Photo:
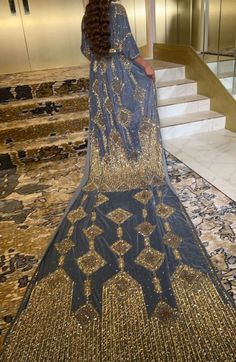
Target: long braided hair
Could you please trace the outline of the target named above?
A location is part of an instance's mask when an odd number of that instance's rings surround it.
[[[90,49],[94,53],[97,60],[99,60],[103,57],[108,57],[110,48],[110,42],[109,19],[109,7],[112,0],[89,0],[89,3],[87,4],[83,21],[83,30],[85,33],[85,37],[89,39]]]

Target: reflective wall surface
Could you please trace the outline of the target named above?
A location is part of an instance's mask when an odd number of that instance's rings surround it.
[[[230,49],[235,48],[236,40],[236,0],[155,0],[156,10],[156,34],[157,42],[162,43],[187,44],[193,45],[194,48],[201,51],[206,50],[213,51]]]
[[[208,0],[209,11],[208,38],[208,51],[223,50],[229,50],[236,47],[236,0]]]
[[[182,43],[189,44],[191,41],[192,14],[192,0],[155,0],[156,14],[156,38],[157,42],[162,43]]]
[[[12,73],[22,71],[45,69],[78,65],[88,63],[87,59],[80,53],[81,33],[81,21],[85,10],[86,0],[29,0],[25,1],[21,0],[0,0],[0,73]],[[147,43],[146,20],[146,13],[145,0],[121,0],[127,10],[132,30],[139,47],[143,46]]]
[[[0,0],[0,49],[1,53],[0,62],[0,73],[8,73],[28,70],[45,69],[64,66],[71,66],[79,64],[82,59],[80,52],[81,28],[81,21],[84,10],[83,4],[81,0],[30,0],[26,1],[18,0],[11,1],[7,0]]]
[[[28,70],[45,69],[70,66],[88,63],[87,59],[80,53],[81,33],[81,21],[87,0],[0,0],[0,73],[11,73]],[[196,50],[215,51],[230,50],[235,49],[236,19],[236,0],[119,0],[126,7],[132,31],[139,47],[148,50],[142,54],[150,55],[150,50],[154,41],[159,43],[188,44],[193,46]]]

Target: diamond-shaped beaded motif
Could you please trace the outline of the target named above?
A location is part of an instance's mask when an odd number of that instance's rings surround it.
[[[123,256],[129,249],[130,251],[131,245],[127,242],[121,239],[117,241],[113,244],[112,244],[111,248],[113,252],[120,256]]]
[[[63,240],[59,242],[54,244],[56,249],[60,255],[63,255],[67,253],[74,245],[71,239],[70,238],[67,238],[63,239]]]
[[[85,217],[88,214],[84,211],[83,207],[80,206],[80,207],[76,209],[69,212],[67,216],[67,218],[71,223],[75,223],[76,221],[81,219]]]
[[[150,200],[152,196],[152,192],[147,190],[142,190],[144,191],[141,191],[134,195],[133,198],[134,198],[140,202],[144,204],[145,204]]]
[[[174,233],[175,232],[169,231],[163,236],[163,240],[166,245],[172,248],[178,248],[182,241],[182,238]]]
[[[151,271],[154,271],[160,267],[163,262],[165,257],[164,253],[159,252],[158,250],[154,249],[151,247],[145,247],[140,253],[136,259],[135,260],[136,263],[146,268]]]
[[[124,222],[133,215],[129,212],[128,211],[121,208],[117,208],[106,215],[107,217],[113,221],[118,224],[122,224]]]
[[[92,250],[77,259],[77,262],[79,267],[82,271],[85,274],[89,276],[90,275],[91,275],[98,270],[103,267],[106,263],[106,262],[96,251]]]
[[[99,316],[97,311],[95,310],[91,304],[86,304],[81,307],[75,312],[75,315],[80,325],[82,326],[86,325],[91,322],[99,319]]]
[[[93,239],[99,235],[104,231],[96,225],[94,224],[85,229],[83,229],[84,234],[85,234],[88,239]]]
[[[96,200],[95,207],[97,207],[109,200],[109,198],[103,194],[101,194],[99,193]]]
[[[172,215],[175,210],[175,209],[168,205],[163,203],[161,203],[156,206],[156,215],[161,216],[159,217],[167,218],[171,215]]]
[[[139,233],[145,237],[149,236],[154,230],[156,226],[157,225],[153,225],[146,221],[142,223],[137,226],[136,229],[138,232]]]

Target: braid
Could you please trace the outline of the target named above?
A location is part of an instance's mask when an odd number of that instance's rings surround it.
[[[86,8],[83,25],[83,29],[87,38],[89,39],[90,47],[91,51],[95,54],[97,60],[99,60],[103,57],[107,57],[109,53],[110,47],[110,42],[109,19],[109,8],[111,0],[90,0]]]

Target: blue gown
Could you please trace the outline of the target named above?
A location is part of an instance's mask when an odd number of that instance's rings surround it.
[[[96,61],[83,34],[81,50],[90,61],[89,105],[90,117],[88,150],[83,178],[39,264],[26,292],[17,314],[6,336],[1,360],[5,362],[41,361],[118,362],[133,361],[162,362],[195,361],[234,362],[236,355],[236,312],[234,302],[224,289],[190,219],[169,180],[164,150],[162,143],[154,82],[134,60],[140,54],[131,32],[125,9],[120,3],[112,2],[110,6],[110,20],[111,42],[110,59]]]

